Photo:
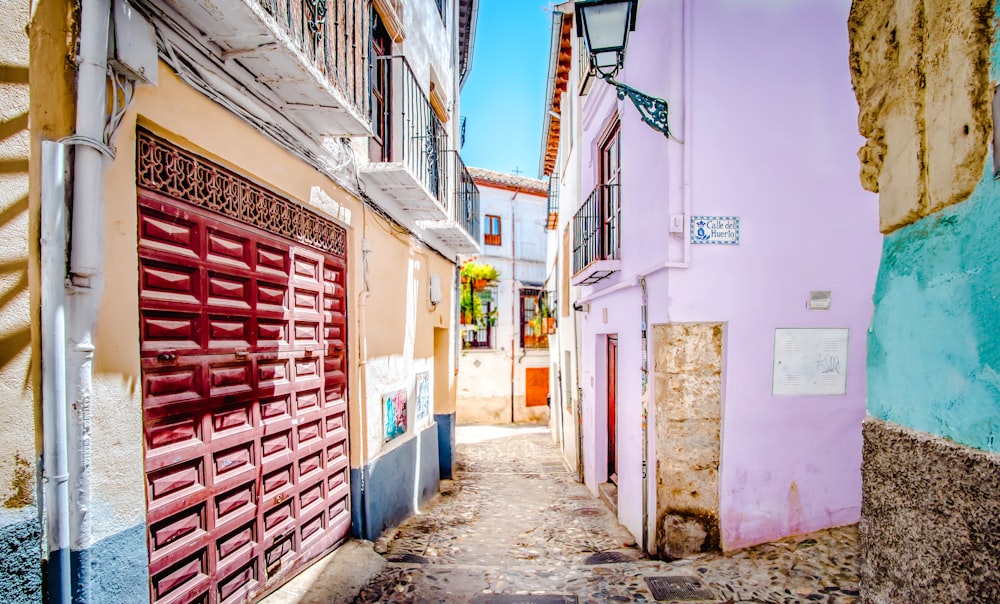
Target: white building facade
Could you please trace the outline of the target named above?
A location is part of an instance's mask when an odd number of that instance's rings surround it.
[[[479,294],[487,319],[480,325],[462,325],[456,417],[458,423],[528,423],[548,421],[549,363],[548,353],[550,322],[545,321],[543,306],[547,307],[544,292],[546,241],[546,184],[539,180],[488,170],[469,167],[470,172],[479,190],[482,225],[481,254],[474,261],[491,265],[500,273],[496,283]]]

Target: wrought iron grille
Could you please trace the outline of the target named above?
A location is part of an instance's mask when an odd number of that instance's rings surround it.
[[[364,3],[345,0],[256,0],[263,9],[274,18],[278,26],[286,30],[299,49],[361,115],[369,115],[368,72],[367,56],[370,32],[370,15]]]
[[[560,177],[559,172],[553,172],[549,179],[548,194],[548,216],[546,226],[547,230],[553,230],[558,228],[559,199]]]
[[[140,129],[138,133],[136,163],[136,177],[138,186],[187,202],[244,223],[330,253],[342,258],[346,256],[346,229],[303,207],[271,192],[241,176]]]
[[[620,250],[620,185],[598,185],[574,216],[573,221],[573,274],[578,273],[594,262],[601,260],[613,260],[619,258]]]
[[[520,335],[520,343],[522,348],[531,349],[548,349],[548,317],[544,316],[541,310],[543,292],[539,289],[529,288],[521,288],[520,293],[520,320],[521,324]]]
[[[387,161],[403,163],[412,173],[442,205],[446,205],[447,181],[442,154],[446,147],[447,139],[445,131],[405,57],[401,56],[375,57],[375,73],[389,73],[389,92],[392,101],[385,104],[386,110],[392,107],[391,125],[388,129],[391,140],[386,142],[387,150]]]
[[[479,190],[457,151],[452,150],[448,152],[454,155],[454,161],[456,185],[455,204],[451,211],[451,217],[463,227],[473,240],[479,241],[481,229]]]

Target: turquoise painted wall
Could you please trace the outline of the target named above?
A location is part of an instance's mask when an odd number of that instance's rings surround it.
[[[875,310],[868,340],[868,408],[870,415],[984,450],[1000,452],[1000,264],[1000,185],[992,176],[992,159],[988,159],[986,173],[969,199],[886,236],[874,298]]]
[[[1000,182],[993,178],[991,153],[981,179],[969,199],[886,235],[874,298],[875,308],[868,339],[868,414],[986,451],[1000,452],[1000,262]],[[991,50],[990,78],[1000,82],[1000,44],[995,38]],[[1000,16],[1000,3],[994,8]]]

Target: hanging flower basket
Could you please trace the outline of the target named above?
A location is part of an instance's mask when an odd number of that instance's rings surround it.
[[[476,291],[482,291],[486,288],[489,283],[489,281],[485,279],[475,279],[472,283],[473,289]]]

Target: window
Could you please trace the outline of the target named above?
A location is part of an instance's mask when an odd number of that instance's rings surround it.
[[[598,183],[602,186],[604,191],[601,203],[602,237],[604,244],[605,257],[609,259],[615,259],[619,258],[620,242],[620,219],[621,215],[620,198],[620,121],[616,119],[601,140],[599,152],[600,160],[598,175]]]
[[[391,69],[391,38],[379,14],[372,8],[371,14],[372,22],[372,35],[370,41],[370,58],[371,72],[370,76],[371,92],[370,96],[371,120],[373,136],[369,137],[369,148],[370,160],[374,162],[391,162],[391,106],[390,83],[392,78]]]
[[[496,319],[498,314],[497,309],[497,287],[488,287],[481,291],[474,291],[470,288],[464,295],[474,296],[478,298],[482,313],[482,319],[477,323],[473,323],[473,319],[462,316],[461,323],[463,349],[492,349],[494,345],[494,336]]]
[[[548,334],[554,321],[549,312],[539,289],[523,288],[520,292],[521,347],[527,349],[548,349]]]
[[[596,185],[586,200],[573,217],[573,274],[577,275],[597,262],[620,259],[621,220],[620,191],[620,123],[617,118],[605,130],[603,135],[598,139]],[[588,272],[578,284],[589,285],[609,276],[618,270],[605,265]]]
[[[444,18],[446,14],[447,6],[447,0],[436,0],[438,11],[442,18]]]
[[[501,220],[499,216],[491,215],[486,215],[485,217],[483,226],[484,230],[484,244],[497,246],[501,245]]]

